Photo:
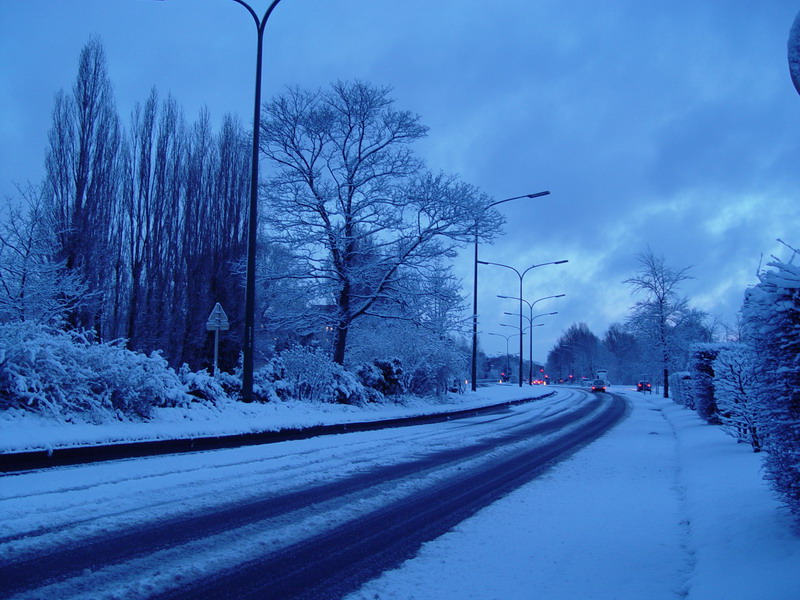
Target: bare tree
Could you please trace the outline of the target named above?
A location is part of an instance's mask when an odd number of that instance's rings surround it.
[[[476,189],[452,177],[430,174],[408,146],[427,134],[417,115],[394,109],[388,89],[357,82],[334,84],[329,91],[312,93],[294,89],[266,106],[266,118],[262,125],[262,151],[274,164],[277,172],[268,187],[269,219],[273,239],[292,249],[296,266],[293,275],[315,282],[317,303],[335,307],[321,316],[320,326],[333,327],[333,360],[341,364],[345,361],[348,331],[355,320],[370,314],[377,301],[390,297],[401,268],[421,269],[433,259],[450,254],[454,244],[469,241],[476,227],[488,239],[496,232],[500,219],[495,211],[483,210],[490,201]]]
[[[58,244],[58,258],[63,259],[67,269],[80,275],[98,299],[84,310],[74,311],[70,318],[72,325],[92,328],[102,337],[103,305],[102,293],[105,289],[110,269],[109,235],[117,197],[118,178],[117,159],[120,143],[120,128],[114,104],[112,88],[107,72],[104,50],[99,40],[93,37],[80,53],[78,75],[70,96],[62,92],[57,95],[46,158],[46,182]]]
[[[153,240],[154,206],[155,199],[152,181],[154,136],[158,112],[157,93],[153,89],[144,105],[136,104],[131,120],[129,149],[126,155],[125,176],[123,188],[123,204],[127,223],[127,244],[130,272],[130,288],[128,316],[125,336],[133,347],[141,348],[140,336],[136,326],[140,323],[140,304],[144,291],[145,263]]]
[[[669,395],[669,374],[677,334],[681,331],[684,320],[690,313],[687,299],[679,295],[680,283],[691,278],[687,273],[691,267],[676,270],[666,266],[663,256],[658,256],[649,248],[637,256],[640,268],[636,275],[622,282],[630,285],[634,293],[642,293],[646,297],[636,303],[628,320],[628,325],[639,337],[656,350],[663,372],[663,394],[665,398]]]
[[[174,366],[185,362],[197,369],[208,363],[210,341],[203,324],[215,302],[223,303],[234,324],[242,312],[242,290],[235,266],[244,253],[244,219],[248,187],[249,156],[247,152],[247,137],[237,119],[225,116],[220,134],[213,133],[209,113],[204,110],[190,128],[186,128],[181,110],[170,96],[160,104],[153,89],[147,100],[133,110],[128,138],[123,150],[124,164],[120,225],[122,248],[119,258],[124,264],[123,290],[125,322],[123,331],[131,347],[145,351],[162,350]],[[236,363],[235,332],[225,336],[221,354],[223,368],[232,368]]]

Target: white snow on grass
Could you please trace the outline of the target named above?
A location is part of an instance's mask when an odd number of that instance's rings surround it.
[[[697,415],[663,398],[625,391],[634,406],[630,416],[617,427],[546,474],[485,509],[441,537],[424,545],[418,556],[364,586],[348,600],[503,599],[650,600],[684,598],[692,600],[797,600],[800,596],[800,542],[788,516],[760,477],[760,456],[699,419]]]
[[[504,384],[461,394],[451,394],[445,399],[404,398],[401,404],[385,403],[367,405],[363,407],[338,404],[301,402],[295,401],[247,404],[235,401],[224,402],[214,407],[199,402],[187,408],[154,408],[154,418],[147,422],[122,422],[98,424],[61,422],[21,410],[0,411],[0,453],[102,444],[226,435],[386,419],[460,410],[547,394],[550,390],[542,386],[523,386]]]

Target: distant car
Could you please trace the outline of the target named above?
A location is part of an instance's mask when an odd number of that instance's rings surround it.
[[[646,381],[641,381],[637,383],[637,391],[644,392],[648,392],[652,393],[652,390],[651,383]]]
[[[592,382],[591,386],[592,392],[606,392],[606,382],[601,379],[597,379]]]

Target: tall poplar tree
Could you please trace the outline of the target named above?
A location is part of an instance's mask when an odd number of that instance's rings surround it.
[[[103,308],[110,270],[110,238],[118,188],[118,157],[120,142],[120,128],[114,102],[112,86],[108,77],[105,54],[100,39],[92,38],[80,52],[77,78],[70,94],[61,92],[57,95],[46,157],[46,194],[50,202],[57,243],[58,258],[63,260],[67,270],[82,277],[93,301],[84,303],[71,314],[69,320],[72,325],[94,329],[99,337],[103,336]]]

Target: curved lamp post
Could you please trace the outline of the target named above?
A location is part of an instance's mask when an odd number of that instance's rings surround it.
[[[253,19],[257,32],[257,45],[252,148],[250,194],[248,213],[248,228],[245,295],[242,379],[241,399],[246,402],[251,402],[253,391],[255,314],[255,274],[258,207],[258,171],[261,94],[263,40],[265,26],[274,9],[281,0],[272,0],[261,19],[254,9],[244,0],[232,0],[245,8]]]
[[[530,335],[529,340],[530,345],[529,350],[530,355],[529,366],[529,385],[532,386],[533,384],[532,374],[533,370],[532,347],[533,332],[533,328],[536,327],[544,326],[544,323],[540,323],[536,324],[530,323],[529,326]]]
[[[587,354],[587,351],[583,344],[571,343],[561,343],[558,347],[568,349],[570,357],[570,369],[574,374],[574,365],[576,361],[576,354],[581,353],[585,359]]]
[[[540,298],[531,303],[523,299],[521,300],[530,308],[530,316],[529,320],[531,324],[533,320],[533,307],[539,302],[543,300],[557,298],[565,297],[566,294],[561,294],[548,296]],[[529,339],[529,355],[531,363],[529,367],[529,385],[532,385],[532,343],[533,335],[531,329],[531,335]],[[498,298],[519,300],[522,298],[510,297],[511,296],[498,295]],[[558,313],[550,313],[554,315]]]
[[[516,273],[519,279],[519,331],[523,332],[522,322],[523,312],[522,314],[523,281],[525,274],[536,268],[552,264],[563,264],[569,262],[568,260],[561,260],[532,265],[521,272],[509,265],[498,263],[478,260],[477,263],[497,266],[509,269]],[[520,337],[520,343],[519,372],[520,370],[519,386],[522,387],[523,355],[523,350],[522,337]]]
[[[253,392],[255,315],[255,275],[258,205],[258,174],[262,67],[263,37],[266,23],[280,0],[273,0],[260,20],[252,7],[243,0],[232,0],[244,7],[253,18],[257,31],[257,46],[253,130],[252,157],[248,225],[244,328],[243,351],[242,400],[246,402],[252,401]]]
[[[522,343],[525,333],[525,331],[516,325],[502,323],[498,325],[505,327],[511,328],[517,330],[518,333],[512,334],[512,338],[515,334],[520,336],[520,348],[522,347]],[[522,361],[520,361],[520,370],[518,376],[519,381],[521,382],[523,377],[522,369]]]
[[[492,335],[500,337],[505,338],[506,342],[506,372],[510,371],[509,352],[509,342],[510,338],[521,334],[517,333],[512,334],[508,335],[505,335],[497,333],[488,332],[488,335]]]
[[[537,326],[542,326],[543,324],[534,325],[534,321],[539,317],[555,315],[559,313],[557,312],[543,313],[536,316],[532,315],[532,305],[523,299],[524,303],[531,307],[531,312],[530,316],[523,317],[528,321],[530,331],[529,346],[529,385],[533,385],[532,373],[533,371],[532,344],[533,334],[532,327]],[[514,316],[514,313],[504,312],[504,314]]]
[[[478,224],[476,218],[474,237],[474,268],[473,291],[473,322],[472,345],[471,378],[471,390],[476,391],[477,387],[476,383],[477,375],[477,327],[478,305],[477,295],[478,289]],[[491,203],[485,206],[482,210],[483,213],[490,208],[509,201],[525,198],[534,198],[549,195],[549,190],[540,192],[508,198]]]

